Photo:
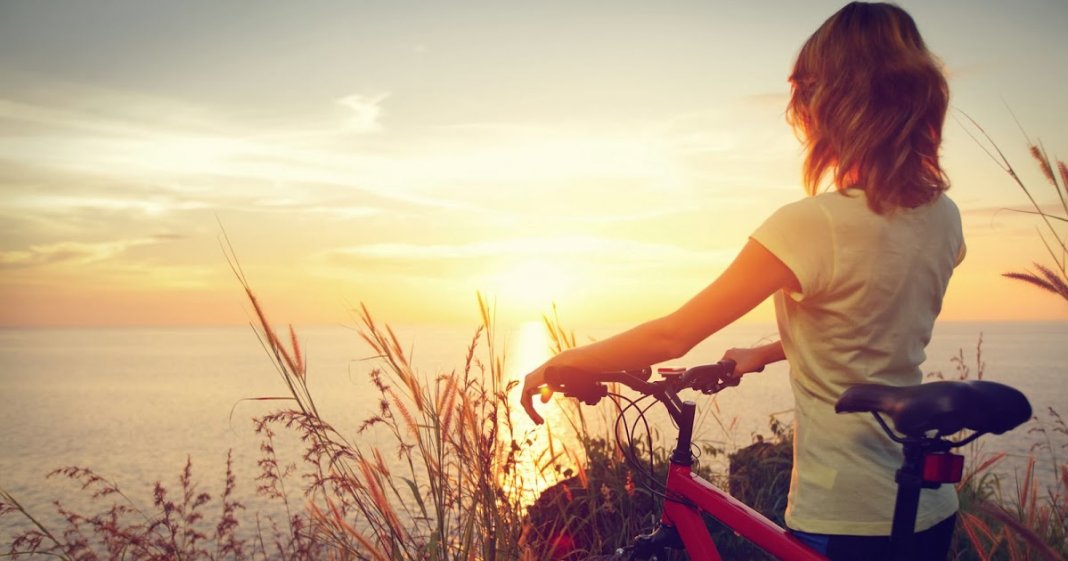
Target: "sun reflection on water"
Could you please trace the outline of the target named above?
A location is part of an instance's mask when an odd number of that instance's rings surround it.
[[[573,422],[555,398],[546,404],[535,398],[535,406],[545,420],[545,424],[539,427],[532,422],[519,404],[519,389],[513,391],[512,415],[511,420],[515,429],[516,438],[527,443],[525,456],[516,467],[521,477],[522,487],[514,490],[524,504],[532,504],[542,491],[576,470],[581,448],[572,428]],[[508,380],[517,380],[521,385],[525,375],[538,367],[552,356],[552,342],[544,324],[540,322],[531,321],[520,324],[509,336],[506,350],[505,375]]]

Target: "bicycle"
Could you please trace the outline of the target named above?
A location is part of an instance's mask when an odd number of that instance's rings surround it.
[[[628,409],[636,408],[642,421],[650,405],[642,409],[638,403],[650,397],[664,405],[678,428],[677,443],[671,455],[667,478],[661,489],[649,489],[661,498],[661,519],[653,531],[637,536],[632,543],[601,559],[663,559],[668,550],[684,550],[691,559],[721,560],[702,515],[708,515],[773,556],[789,561],[828,561],[783,528],[691,471],[694,460],[691,449],[696,404],[679,398],[678,393],[689,388],[710,395],[739,384],[741,377],[734,375],[734,361],[726,360],[688,369],[660,369],[661,379],[650,382],[651,368],[638,371],[591,373],[556,367],[546,371],[546,383],[554,390],[593,406],[609,394],[630,404],[620,409],[616,424],[616,439],[629,462],[636,462],[632,435],[638,421],[629,426],[622,422]],[[949,451],[988,433],[1003,434],[1031,418],[1031,407],[1025,396],[1014,388],[991,381],[967,381],[942,381],[903,387],[863,384],[849,388],[836,403],[837,413],[871,412],[890,438],[904,446],[904,461],[897,473],[898,491],[892,525],[891,546],[894,561],[911,560],[912,540],[921,489],[959,482],[963,473],[963,457]],[[635,401],[608,390],[609,382],[626,386],[643,395]],[[966,428],[973,434],[955,441],[948,438]],[[620,440],[621,423],[629,440],[627,448]],[[886,415],[894,426],[892,430],[882,415]]]

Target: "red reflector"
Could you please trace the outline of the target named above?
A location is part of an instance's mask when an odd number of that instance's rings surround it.
[[[960,455],[948,453],[933,453],[927,455],[924,460],[923,475],[924,482],[943,483],[955,483],[960,481],[963,473],[964,457]]]

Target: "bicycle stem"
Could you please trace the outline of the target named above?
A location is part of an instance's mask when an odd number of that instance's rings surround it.
[[[679,430],[676,446],[670,459],[670,463],[688,467],[693,465],[692,455],[690,451],[696,408],[695,402],[689,400],[685,401],[681,400],[673,387],[669,386],[662,386],[654,393],[654,397],[664,405],[668,413],[677,425]]]
[[[695,416],[696,406],[693,401],[686,401],[678,404],[678,416],[673,415],[676,419],[679,429],[679,433],[675,450],[673,452],[670,460],[673,465],[692,466],[693,462],[691,451],[692,435]],[[676,401],[678,401],[678,397],[674,395]]]

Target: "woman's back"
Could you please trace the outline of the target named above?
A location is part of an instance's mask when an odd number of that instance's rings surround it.
[[[832,405],[845,388],[857,383],[914,384],[921,382],[920,365],[952,271],[964,252],[959,213],[954,203],[943,195],[927,205],[880,215],[869,209],[864,192],[854,189],[811,197],[779,209],[751,237],[766,247],[794,272],[802,290],[781,292],[775,297],[782,346],[789,361],[796,405],[795,468],[787,523],[793,528],[813,533],[871,535],[888,534],[895,490],[893,475],[901,460],[899,447],[891,443],[868,416],[836,416]],[[957,507],[951,488],[934,497],[925,498],[921,505],[920,528],[926,528],[949,516]]]

